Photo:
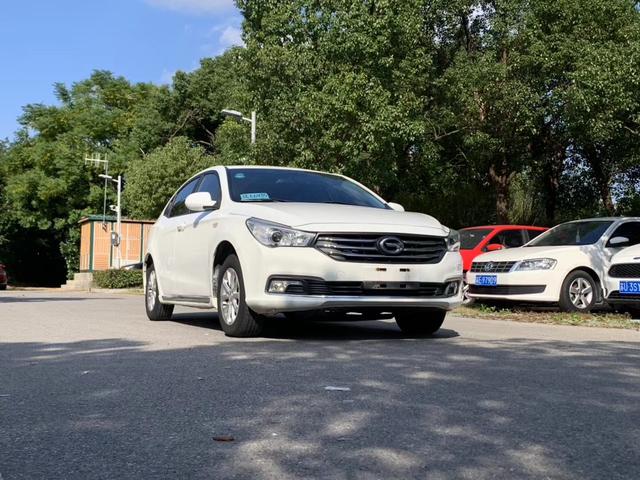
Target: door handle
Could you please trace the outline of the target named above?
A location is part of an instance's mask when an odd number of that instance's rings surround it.
[[[177,227],[177,231],[180,232],[184,231],[185,226],[183,225],[178,225]]]

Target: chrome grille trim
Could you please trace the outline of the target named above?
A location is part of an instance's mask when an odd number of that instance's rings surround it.
[[[507,273],[512,269],[516,262],[514,261],[498,261],[494,262],[473,262],[470,271],[473,273]]]
[[[370,233],[319,233],[313,247],[335,260],[340,261],[364,263],[403,264],[435,264],[440,262],[446,253],[447,249],[445,237],[398,234]],[[404,248],[402,252],[396,255],[386,254],[379,250],[377,241],[386,237],[393,237],[402,241]]]

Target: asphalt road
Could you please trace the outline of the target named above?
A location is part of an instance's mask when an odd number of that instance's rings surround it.
[[[297,325],[283,322],[273,323],[265,337],[251,340],[228,339],[221,333],[215,314],[181,308],[172,322],[149,323],[144,315],[142,297],[0,291],[0,479],[287,479],[292,478],[383,479],[635,479],[640,478],[640,332],[553,326],[458,318],[449,318],[437,337],[428,339],[405,338],[392,322]],[[233,441],[216,441],[213,437],[233,437]]]

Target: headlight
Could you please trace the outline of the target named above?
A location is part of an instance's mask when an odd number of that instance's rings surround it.
[[[296,230],[286,226],[255,218],[251,218],[246,221],[247,227],[254,237],[262,244],[269,247],[304,247],[308,246],[314,241],[316,234],[314,233]]]
[[[450,229],[448,236],[446,240],[448,252],[449,251],[455,252],[460,250],[460,235],[458,231]]]
[[[537,259],[532,259],[519,261],[514,267],[513,271],[520,271],[543,270],[549,270],[555,267],[557,263],[556,259],[546,258],[541,258]]]

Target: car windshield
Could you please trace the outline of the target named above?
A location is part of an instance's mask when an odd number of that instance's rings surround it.
[[[597,221],[572,222],[559,225],[548,231],[527,244],[526,247],[543,246],[571,246],[588,245],[596,243],[613,222],[611,221]]]
[[[231,199],[236,202],[291,202],[341,204],[386,209],[390,208],[386,204],[358,185],[340,176],[315,172],[281,169],[257,168],[259,169],[229,169],[228,174],[228,180]]]
[[[475,248],[484,239],[491,233],[492,229],[464,229],[459,231],[460,235],[460,248],[466,250],[470,250]]]

